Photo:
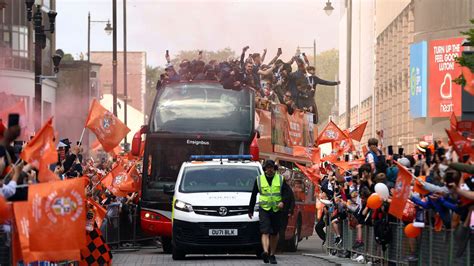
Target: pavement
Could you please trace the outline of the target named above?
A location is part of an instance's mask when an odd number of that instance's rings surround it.
[[[203,265],[209,266],[214,265],[234,265],[238,266],[249,265],[264,265],[261,259],[257,259],[255,255],[247,255],[243,254],[233,255],[214,255],[210,254],[194,255],[188,255],[184,261],[173,261],[170,254],[163,254],[161,247],[154,247],[148,246],[135,250],[126,250],[114,251],[113,258],[113,265]],[[292,252],[277,253],[277,258],[278,264],[285,265],[306,265],[337,266],[362,265],[360,264],[355,264],[350,260],[327,255],[322,247],[322,243],[317,236],[313,236],[308,239],[304,239],[300,244],[297,252],[291,253]]]

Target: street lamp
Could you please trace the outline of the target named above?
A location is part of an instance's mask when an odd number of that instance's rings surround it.
[[[104,29],[107,35],[110,36],[112,33],[113,29],[111,25],[110,20],[108,20],[106,25],[105,29]]]
[[[42,78],[46,78],[42,76],[42,51],[46,46],[46,32],[50,32],[52,35],[55,31],[55,19],[58,13],[44,6],[38,5],[34,6],[35,2],[34,0],[25,0],[28,21],[33,21],[35,36],[35,83],[34,106],[34,112],[36,115],[34,123],[36,132],[40,130],[42,119]],[[53,58],[54,66],[54,72],[57,73],[59,64],[63,54],[58,50]],[[49,29],[45,29],[43,22],[43,12],[47,14],[49,21]]]
[[[346,66],[346,129],[350,128],[351,112],[351,54],[352,32],[352,0],[347,0],[347,40],[346,47],[347,45]],[[330,0],[328,0],[324,9],[327,15],[330,15],[334,9],[331,4]]]
[[[311,47],[306,47],[298,46],[297,48],[298,54],[300,49],[313,49],[313,65],[316,69],[316,40],[313,41],[313,46]]]
[[[332,6],[331,2],[330,1],[331,0],[327,0],[329,1],[326,3],[326,5],[323,10],[325,11],[328,16],[330,16],[332,13],[334,9]]]

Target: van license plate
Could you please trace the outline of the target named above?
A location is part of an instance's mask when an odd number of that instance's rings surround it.
[[[237,236],[238,234],[238,229],[209,229],[209,236]]]

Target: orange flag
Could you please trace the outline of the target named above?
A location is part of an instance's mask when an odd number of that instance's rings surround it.
[[[115,167],[109,172],[103,180],[101,180],[102,184],[110,191],[116,196],[118,196],[123,197],[127,195],[127,192],[124,192],[120,190],[120,186],[128,176],[122,165],[123,164],[117,163]]]
[[[462,67],[462,73],[466,81],[466,85],[464,86],[464,90],[473,96],[474,96],[474,83],[473,74],[470,69],[469,67]]]
[[[318,147],[308,147],[298,146],[294,146],[292,147],[293,151],[293,156],[299,157],[303,157],[307,158],[311,160],[313,164],[317,164],[320,163],[320,148]]]
[[[455,151],[460,158],[462,158],[466,155],[472,155],[474,151],[471,148],[471,141],[470,141],[466,138],[460,135],[458,131],[452,129],[448,130],[446,128],[446,132],[452,144]]]
[[[369,152],[367,147],[368,146],[364,145],[362,147],[363,156],[365,157],[365,155]]]
[[[130,129],[111,113],[102,106],[100,104],[95,98],[92,103],[88,117],[86,121],[86,127],[93,131],[99,141],[102,145],[105,151],[108,152],[112,151],[120,142],[130,131]]]
[[[50,251],[42,252],[30,251],[30,237],[31,233],[30,224],[28,213],[28,202],[24,201],[18,201],[13,204],[14,213],[15,217],[15,232],[14,241],[16,245],[16,249],[15,253],[17,253],[14,261],[17,262],[22,261],[26,263],[29,263],[37,261],[53,261],[76,260],[80,260],[80,250],[63,250],[59,252],[54,250]],[[13,264],[17,266],[17,263]]]
[[[458,122],[454,112],[453,111],[450,117],[450,128],[453,130],[457,130],[457,126]]]
[[[399,170],[398,176],[396,182],[393,195],[392,197],[392,201],[389,208],[389,213],[399,219],[402,219],[404,209],[408,199],[410,195],[411,187],[412,176],[410,172],[403,166],[397,163],[399,162],[394,162],[397,166]]]
[[[366,121],[358,125],[351,131],[350,130],[349,137],[352,139],[356,140],[360,142],[362,138],[366,128],[368,121]]]
[[[347,137],[344,133],[334,122],[330,121],[318,137],[317,142],[316,140],[317,145],[321,145],[320,144],[342,140]]]
[[[60,253],[65,250],[79,250],[86,245],[86,214],[84,180],[78,178],[63,181],[59,181],[33,185],[29,187],[28,196],[28,204],[30,232],[30,251],[36,251],[47,252],[52,251]]]
[[[52,118],[50,118],[30,142],[26,146],[23,150],[20,156],[23,160],[31,164],[35,167],[40,169],[42,164],[46,166],[50,164],[57,162],[58,158],[58,154],[55,147],[54,140],[54,130],[52,126]]]
[[[106,209],[101,205],[92,199],[88,198],[87,201],[89,204],[93,205],[94,209],[94,214],[95,221],[99,229],[100,228],[106,216]]]
[[[115,181],[113,185],[113,186],[117,188],[122,192],[128,193],[137,192],[139,191],[140,187],[139,182],[140,184],[140,177],[138,172],[136,169],[136,164],[135,164],[127,171],[126,175],[122,176],[119,175],[115,177]]]
[[[301,165],[297,163],[295,163],[297,167],[301,170],[301,172],[313,182],[315,186],[318,186],[320,178],[320,176],[317,172],[316,174],[316,169],[311,167],[311,168],[306,167]]]
[[[41,164],[39,169],[38,178],[39,182],[42,183],[53,181],[57,181],[60,180],[59,176],[58,176],[49,169],[47,164]]]

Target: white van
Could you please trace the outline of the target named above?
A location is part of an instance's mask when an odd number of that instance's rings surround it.
[[[257,176],[261,175],[263,171],[260,163],[252,161],[250,156],[244,155],[224,155],[222,156],[191,156],[191,161],[182,164],[175,187],[167,189],[169,194],[174,190],[172,221],[173,230],[172,239],[173,249],[172,256],[174,260],[184,259],[186,254],[221,253],[243,253],[251,250],[253,254],[260,255],[261,249],[258,216],[258,204],[253,211],[254,215],[251,220],[248,215],[248,207],[252,190]]]

